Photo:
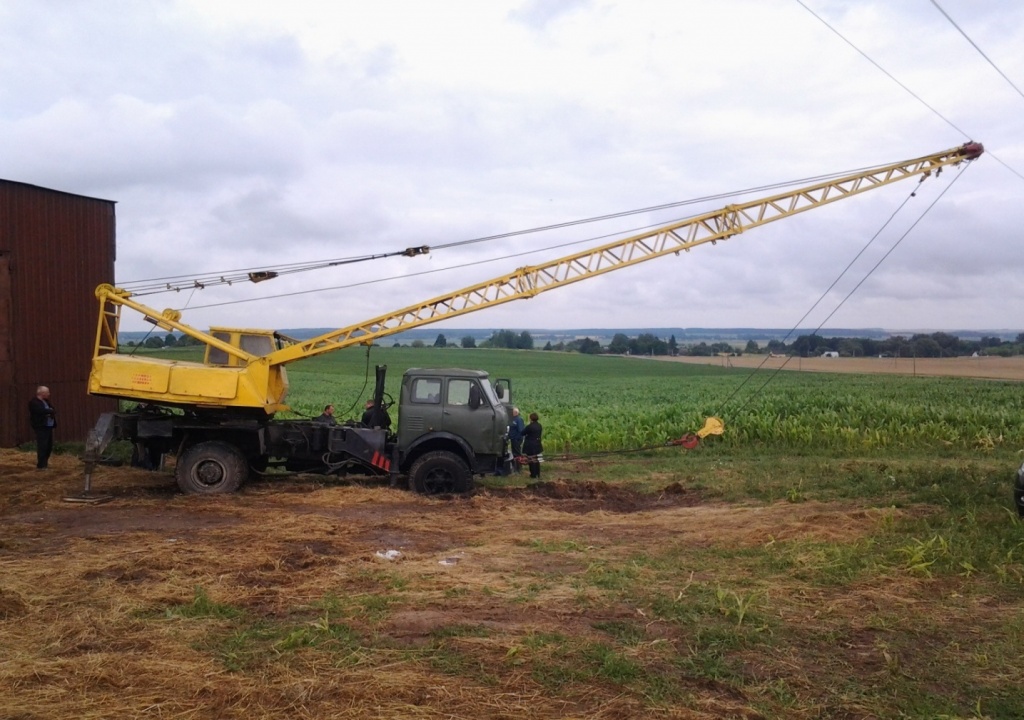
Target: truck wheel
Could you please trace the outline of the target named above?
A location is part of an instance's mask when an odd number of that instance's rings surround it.
[[[227,493],[236,491],[248,476],[248,465],[244,456],[238,449],[227,443],[219,441],[208,441],[192,445],[183,453],[176,466],[176,480],[180,489],[186,494],[202,494]]]
[[[410,472],[410,487],[416,492],[427,495],[448,494],[459,494],[467,492],[471,489],[472,481],[469,469],[461,457],[453,453],[445,451],[433,451],[425,454],[415,461]]]

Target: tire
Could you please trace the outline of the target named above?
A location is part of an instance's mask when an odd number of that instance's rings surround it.
[[[176,468],[176,480],[179,487],[185,494],[214,494],[235,492],[248,477],[248,464],[243,454],[236,447],[221,441],[208,441],[195,444],[188,448],[178,460]]]
[[[416,492],[427,495],[452,494],[464,494],[472,488],[472,478],[468,467],[461,457],[448,451],[435,451],[424,454],[414,462],[410,471],[410,488]]]

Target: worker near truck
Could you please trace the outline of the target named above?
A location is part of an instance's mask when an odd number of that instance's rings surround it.
[[[331,403],[324,407],[323,413],[320,416],[316,418],[315,422],[327,425],[336,425],[336,420],[334,417],[334,407]]]
[[[526,425],[523,433],[522,450],[527,459],[531,479],[540,479],[540,463],[542,459],[543,448],[542,443],[542,429],[537,412],[529,414],[530,423]]]
[[[48,387],[40,385],[36,390],[36,395],[29,402],[30,424],[36,435],[37,455],[37,469],[46,469],[48,465],[48,460],[52,452],[53,442],[53,431],[56,426],[55,409],[50,403],[50,392]]]
[[[366,427],[371,428],[378,428],[389,429],[391,425],[391,420],[389,415],[384,407],[378,407],[372,398],[366,401],[364,413],[361,418],[361,424]]]
[[[523,451],[523,435],[526,425],[521,415],[518,407],[512,407],[512,419],[509,426],[508,434],[513,458],[512,463],[512,471],[518,474],[521,470],[519,459],[522,455]]]

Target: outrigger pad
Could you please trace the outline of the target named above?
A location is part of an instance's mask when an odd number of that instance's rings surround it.
[[[702,440],[710,435],[722,435],[724,432],[724,424],[722,420],[716,417],[708,417],[705,422],[704,426],[696,433]]]

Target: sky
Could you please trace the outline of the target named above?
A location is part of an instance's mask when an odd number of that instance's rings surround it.
[[[152,1],[0,0],[0,178],[117,202],[117,283],[178,276],[175,284],[230,271],[389,253],[420,244],[439,248],[424,256],[384,258],[245,283],[138,296],[147,306],[181,309],[188,324],[273,328],[343,327],[605,241],[605,236],[720,208],[725,199],[537,233],[509,233],[910,159],[978,140],[988,152],[976,162],[928,180],[888,225],[916,181],[876,190],[709,245],[441,323],[437,329],[480,327],[528,329],[689,327],[864,328],[931,330],[1024,329],[1024,119],[1024,3],[995,0],[440,0]],[[122,329],[147,329],[140,319],[126,314]],[[497,235],[499,239],[445,248],[439,246]]]

